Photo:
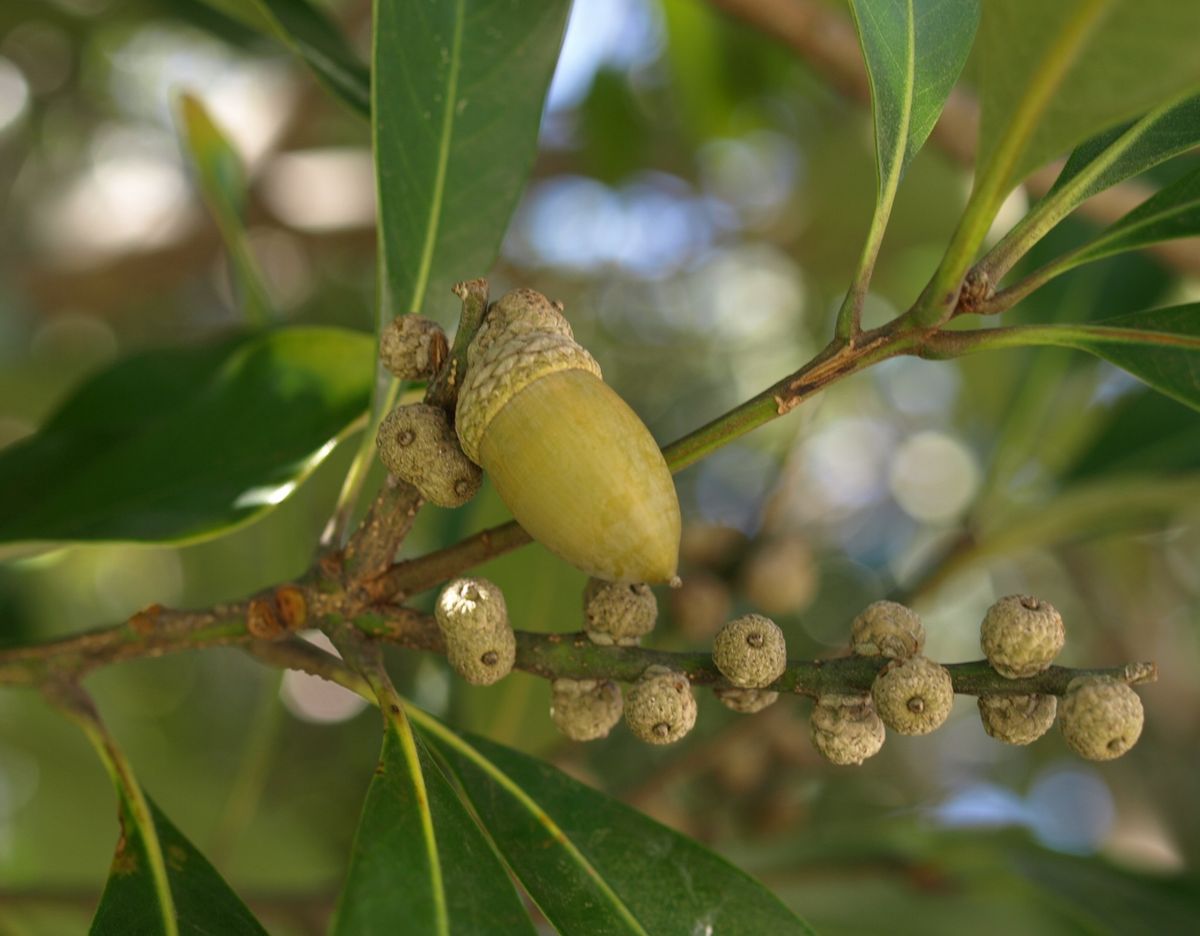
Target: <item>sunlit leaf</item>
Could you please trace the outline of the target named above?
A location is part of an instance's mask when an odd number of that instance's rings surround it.
[[[415,0],[377,0],[374,39],[373,127],[380,210],[380,251],[385,292],[380,312],[384,319],[403,312],[447,313],[457,302],[448,292],[454,282],[486,273],[493,262],[510,217],[532,166],[544,97],[555,66],[569,5],[563,0],[448,0],[434,4]]]
[[[138,353],[84,382],[35,435],[0,452],[0,541],[178,541],[213,536],[272,508],[290,494],[332,450],[336,441],[351,431],[367,409],[373,368],[374,341],[367,335],[329,328],[294,328],[231,338],[214,345]]]
[[[702,846],[565,775],[548,764],[483,739],[458,737],[428,717],[419,716],[423,734],[444,758],[504,858],[543,913],[560,932],[573,934],[728,934],[804,934],[812,931],[766,888]]]
[[[1105,129],[1182,94],[1200,88],[1200,65],[1196,37],[1200,32],[1200,5],[1169,0],[1063,0],[1049,4],[1041,0],[989,0],[984,4],[978,39],[981,71],[981,128],[978,175],[991,178],[1001,194],[1032,169]]]
[[[969,53],[979,18],[978,0],[850,0],[871,84],[876,143],[877,169],[880,197],[892,187],[932,130]]]
[[[355,841],[351,864],[332,932],[337,936],[377,933],[533,934],[535,930],[508,875],[484,835],[423,744],[412,732],[402,712],[387,716],[382,753],[368,792]]]
[[[245,236],[244,215],[246,200],[246,175],[239,156],[222,131],[215,123],[200,100],[191,94],[183,94],[179,102],[179,120],[185,147],[192,158],[200,187],[210,211],[219,228],[231,261],[240,304],[249,321],[263,325],[270,317],[270,302]]]

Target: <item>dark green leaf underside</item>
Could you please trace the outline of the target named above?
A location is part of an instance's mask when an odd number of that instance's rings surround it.
[[[1142,391],[1127,394],[1114,403],[1102,428],[1064,474],[1065,479],[1071,481],[1087,480],[1113,475],[1142,473],[1159,475],[1200,470],[1200,413],[1161,394]]]
[[[339,936],[373,933],[438,933],[439,927],[434,891],[440,887],[444,896],[448,932],[468,936],[479,933],[531,934],[535,931],[510,878],[481,831],[420,740],[415,739],[419,765],[410,765],[395,725],[389,720],[379,764],[369,787],[333,932]],[[431,856],[426,844],[422,813],[429,812],[436,837],[436,856]],[[432,875],[432,860],[438,863],[440,882]],[[414,777],[415,769],[423,776],[423,791]]]
[[[367,335],[329,328],[295,328],[230,338],[214,345],[147,352],[130,357],[85,382],[36,435],[0,452],[0,541],[179,541],[213,535],[273,507],[309,474],[367,408],[373,369],[374,343]]]
[[[181,936],[265,936],[266,932],[239,898],[204,857],[152,802],[148,801],[165,863]],[[92,936],[143,936],[164,932],[162,910],[148,867],[146,841],[139,828],[126,817],[123,835],[91,929]]]
[[[448,764],[506,860],[534,901],[561,933],[580,934],[644,933],[665,936],[713,932],[723,936],[804,934],[813,932],[765,887],[713,853],[630,808],[567,777],[548,764],[474,736],[467,742],[491,769],[433,732],[422,732]],[[497,772],[523,792],[523,798],[497,780]]]

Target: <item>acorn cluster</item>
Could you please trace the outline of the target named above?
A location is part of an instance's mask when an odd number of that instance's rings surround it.
[[[923,735],[938,729],[949,716],[955,693],[949,670],[922,655],[926,635],[918,614],[894,602],[882,601],[870,605],[852,622],[851,649],[855,655],[887,658],[866,696],[835,695],[818,697],[811,719],[812,739],[819,752],[835,764],[858,764],[881,749],[886,728],[903,735]],[[1111,677],[1082,675],[1072,680],[1061,703],[1055,695],[1032,693],[1005,693],[978,697],[978,708],[985,731],[992,737],[1009,744],[1026,745],[1046,734],[1057,717],[1065,740],[1080,756],[1097,761],[1118,757],[1134,745],[1142,729],[1143,711],[1139,695],[1124,682]],[[989,608],[981,624],[981,646],[990,665],[1004,678],[1016,680],[1035,676],[1049,668],[1066,641],[1062,617],[1050,603],[1028,596],[1005,596]]]

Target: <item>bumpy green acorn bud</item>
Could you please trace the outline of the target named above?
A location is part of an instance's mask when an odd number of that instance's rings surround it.
[[[462,578],[451,582],[442,592],[435,607],[435,617],[447,645],[447,658],[451,665],[467,681],[481,686],[494,683],[509,673],[514,665],[516,648],[515,637],[508,620],[506,605],[500,588],[483,578]]]
[[[562,678],[552,681],[551,718],[563,734],[575,741],[588,741],[606,737],[614,725],[620,720],[623,708],[621,692],[617,684],[609,680],[580,680]]]
[[[747,614],[728,623],[718,632],[714,641],[713,660],[718,669],[735,686],[749,688],[764,688],[777,680],[787,668],[786,643],[783,633],[773,621],[761,615]]]
[[[419,315],[410,314],[397,317],[380,334],[380,359],[385,368],[398,378],[407,381],[429,380],[433,378],[448,355],[448,344],[445,334],[438,324]]]
[[[1008,678],[1019,678],[1032,676],[1048,668],[1061,650],[1065,641],[1065,629],[1061,616],[1051,604],[1030,596],[1012,595],[1002,598],[989,608],[981,625],[981,646],[989,662],[996,671]]]
[[[755,714],[778,701],[779,693],[770,689],[735,687],[719,687],[714,690],[714,694],[721,703],[731,710],[743,714]]]
[[[697,707],[690,683],[686,675],[661,666],[653,666],[648,668],[630,692],[625,705],[625,719],[633,733],[642,740],[652,744],[668,744],[680,740],[691,730],[696,721]]]
[[[1140,736],[1144,720],[1144,711],[1139,695],[1124,682],[1108,676],[1080,676],[1071,681],[1060,706],[1059,721],[1063,736],[1071,748],[1084,758],[1099,761],[1111,760],[1121,756],[1134,746]]]
[[[480,487],[482,476],[480,469],[465,456],[443,410],[438,407],[418,403],[398,406],[380,424],[376,441],[381,460],[392,474],[416,487],[425,499],[440,506],[457,507],[471,499]]]
[[[886,600],[873,602],[852,621],[851,649],[858,656],[884,656],[895,659],[906,659],[920,653],[923,649],[925,641],[925,631],[919,615],[914,611],[898,603]]]
[[[954,698],[953,684],[948,670],[923,656],[915,656],[905,660],[892,662],[880,672],[874,681],[871,694],[878,714],[888,728],[905,735],[922,735],[932,732],[942,725],[950,713]]]
[[[469,683],[477,685],[491,685],[510,673],[515,662],[516,648],[515,636],[510,626],[473,630],[446,637],[448,661],[458,674]]]
[[[979,696],[978,705],[982,723],[988,735],[1006,743],[1016,745],[1027,745],[1038,739],[1048,731],[1055,719],[1057,708],[1057,697],[1046,694],[1030,694],[1025,695]]]
[[[654,628],[657,617],[657,599],[645,583],[616,583],[590,578],[584,590],[584,615],[587,635],[594,644],[636,646],[642,637]]]
[[[838,765],[859,765],[866,759],[877,754],[885,741],[885,727],[868,695],[829,694],[821,696],[814,705],[810,722],[811,735],[816,749],[829,761]]]
[[[665,582],[675,577],[680,539],[680,513],[674,485],[664,459],[648,430],[623,400],[604,383],[595,360],[575,340],[557,305],[531,290],[515,290],[491,306],[468,351],[468,367],[457,402],[456,428],[465,454],[487,471],[502,499],[522,526],[537,540],[568,561],[599,579],[623,582]]]

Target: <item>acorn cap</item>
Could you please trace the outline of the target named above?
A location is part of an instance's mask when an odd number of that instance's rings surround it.
[[[948,717],[954,701],[954,690],[950,674],[944,667],[922,656],[915,656],[903,661],[894,661],[882,670],[873,682],[871,694],[877,710],[885,725],[898,733],[906,735],[922,735],[936,730]]]
[[[464,451],[473,462],[480,463],[480,443],[487,426],[508,401],[529,384],[541,377],[562,370],[583,370],[602,380],[601,368],[589,352],[574,342],[570,326],[558,310],[543,297],[531,290],[516,290],[522,298],[535,297],[531,319],[523,318],[529,313],[507,294],[488,314],[468,349],[468,367],[458,399],[456,413],[456,429]]]
[[[1016,745],[1027,745],[1038,739],[1047,732],[1054,722],[1057,710],[1057,696],[1048,694],[979,696],[978,703],[981,721],[988,735],[1005,743]]]
[[[925,641],[925,632],[919,615],[908,607],[891,601],[881,600],[873,603],[863,610],[852,622],[851,649],[858,656],[884,656],[896,659],[905,659],[921,652]]]
[[[782,676],[787,664],[785,637],[779,627],[767,617],[756,614],[747,614],[727,623],[717,634],[714,641],[713,660],[718,669],[735,686],[747,688],[765,688]]]
[[[605,645],[637,645],[641,637],[653,630],[658,612],[656,596],[645,583],[614,583],[592,577],[584,589],[584,611],[587,635],[593,643]]]
[[[605,737],[621,718],[623,707],[620,688],[611,680],[582,680],[559,678],[552,682],[551,718],[563,734],[575,741],[589,741]]]
[[[869,695],[830,694],[819,697],[812,711],[810,722],[811,736],[815,747],[829,761],[838,765],[859,765],[866,759],[878,753],[885,741],[885,729]]]
[[[1009,595],[1000,599],[989,608],[981,624],[981,647],[993,668],[1007,678],[1028,677],[1047,669],[1061,650],[1065,641],[1065,629],[1061,615],[1050,603],[1031,596]]]
[[[448,638],[454,634],[472,631],[487,631],[497,627],[509,628],[506,604],[502,593],[498,586],[486,579],[466,577],[454,580],[448,584],[439,596],[435,609],[435,617],[440,630]]]
[[[697,706],[688,677],[684,674],[659,666],[650,666],[631,690],[625,706],[625,719],[633,733],[642,740],[652,744],[668,744],[678,741],[692,729],[696,721]]]

